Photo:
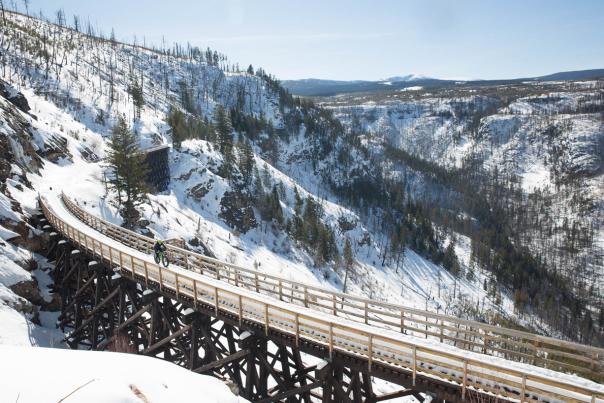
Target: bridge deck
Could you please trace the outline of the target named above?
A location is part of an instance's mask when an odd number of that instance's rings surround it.
[[[154,263],[151,256],[139,250],[148,248],[147,241],[92,217],[83,215],[80,211],[77,219],[69,210],[78,212],[72,205],[69,209],[57,198],[50,197],[41,199],[43,210],[49,222],[65,236],[89,252],[141,282],[153,285],[180,298],[189,299],[197,306],[239,322],[253,323],[259,329],[288,338],[298,345],[304,344],[316,352],[323,352],[327,355],[342,354],[353,358],[378,376],[386,370],[393,374],[389,380],[396,380],[396,374],[413,382],[425,382],[446,383],[460,390],[463,397],[469,390],[489,392],[504,398],[522,401],[530,399],[604,403],[604,387],[588,380],[538,367],[463,350],[428,339],[422,339],[389,329],[374,326],[274,298],[230,283],[242,280],[241,276],[227,277],[228,282],[220,278],[220,270],[214,270],[214,278],[188,270],[198,257],[174,254],[183,266],[160,267]],[[101,229],[101,233],[83,223],[81,218]],[[337,315],[337,304],[347,302],[343,299],[331,305]],[[252,277],[259,289],[259,278],[257,273]],[[171,253],[189,253],[173,247]],[[364,322],[368,323],[367,316],[368,308],[366,301]],[[113,239],[119,233],[124,243]],[[283,291],[280,287],[280,293],[275,295],[283,297]]]

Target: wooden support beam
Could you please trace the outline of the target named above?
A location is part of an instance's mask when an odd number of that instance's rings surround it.
[[[131,324],[135,321],[142,315],[149,310],[152,304],[147,304],[117,327],[114,331],[115,334],[119,333],[122,330]],[[101,350],[105,348],[108,345],[115,339],[115,335],[104,341],[98,345],[98,349]]]
[[[160,347],[164,345],[177,337],[178,337],[185,333],[191,329],[191,325],[186,325],[186,326],[166,337],[154,344],[150,346],[142,351],[141,352],[142,355],[148,354]]]
[[[223,358],[219,359],[208,364],[202,366],[193,370],[193,372],[204,373],[223,366],[227,364],[240,359],[246,356],[251,352],[247,349],[243,349]]]
[[[79,333],[83,329],[91,322],[95,320],[96,318],[95,314],[115,296],[119,291],[119,289],[116,289],[108,296],[101,302],[94,307],[93,310],[88,313],[88,318],[70,334],[70,336]],[[93,343],[94,345],[94,340]]]
[[[421,403],[425,400],[423,396],[418,392],[414,390],[401,390],[394,392],[388,393],[375,397],[374,402],[386,401],[401,397],[412,396]]]
[[[322,382],[317,381],[310,384],[305,385],[286,391],[280,393],[276,395],[257,401],[257,403],[264,403],[277,402],[281,400],[298,394],[301,395],[311,390],[322,386]]]

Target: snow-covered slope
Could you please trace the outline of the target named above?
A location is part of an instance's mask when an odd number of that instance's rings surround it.
[[[4,363],[0,368],[0,379],[2,379],[1,402],[27,402],[31,403],[68,401],[79,402],[171,402],[198,400],[209,403],[227,403],[246,402],[246,400],[235,396],[224,383],[213,377],[200,375],[168,362],[149,357],[122,353],[66,350],[43,348],[30,348],[10,346],[0,346],[0,354]]]
[[[593,315],[603,318],[604,272],[603,251],[604,205],[601,200],[604,189],[604,80],[591,81],[526,83],[509,85],[462,87],[457,89],[419,90],[411,94],[390,92],[368,95],[334,97],[324,102],[349,129],[361,133],[360,138],[377,156],[391,155],[381,160],[391,176],[405,181],[413,197],[451,212],[451,216],[463,223],[465,233],[473,232],[472,226],[480,225],[477,217],[468,216],[468,202],[461,202],[462,198],[473,199],[472,192],[478,192],[505,214],[512,242],[519,248],[528,247],[532,256],[569,286],[588,309],[583,315],[588,328]]]
[[[10,14],[3,30],[7,50],[1,54],[2,77],[23,94],[32,110],[18,113],[23,122],[31,127],[29,136],[36,158],[35,169],[12,168],[23,178],[20,187],[8,180],[5,195],[15,200],[5,215],[21,209],[24,214],[15,218],[22,223],[35,208],[36,193],[63,190],[91,212],[119,224],[123,221],[114,205],[115,195],[103,185],[107,168],[100,160],[106,155],[108,135],[120,115],[125,117],[144,147],[174,141],[167,117],[174,108],[209,125],[219,105],[261,126],[257,132],[233,130],[236,163],[243,157],[242,144],[250,143],[254,169],[246,179],[237,165],[228,176],[221,171],[226,159],[219,140],[210,136],[187,139],[170,150],[171,184],[166,192],[151,195],[142,208],[141,229],[163,238],[182,238],[191,249],[209,250],[220,259],[299,280],[343,289],[349,292],[445,313],[488,320],[504,317],[523,321],[514,311],[511,290],[498,290],[489,274],[471,262],[471,239],[460,232],[403,214],[395,215],[358,195],[364,190],[376,199],[389,200],[383,180],[408,175],[389,160],[379,167],[374,158],[383,140],[448,167],[458,167],[466,156],[490,150],[479,136],[499,138],[500,126],[514,129],[531,120],[533,115],[509,112],[490,96],[464,96],[461,100],[444,102],[429,97],[419,102],[384,106],[366,105],[335,109],[340,122],[325,110],[292,98],[263,70],[241,71],[219,54],[181,46],[159,51],[114,42],[20,15]],[[316,207],[318,219],[313,228],[303,227],[309,233],[322,231],[331,253],[322,255],[319,243],[311,244],[298,238],[292,228],[311,202]],[[424,239],[400,242],[396,251],[392,244],[392,222],[409,221],[404,237],[413,238],[411,232],[425,231]],[[283,220],[263,218],[263,197],[276,193]],[[474,128],[472,119],[461,119],[457,114],[486,113],[497,107],[502,117]],[[231,209],[239,214],[244,207],[252,210],[256,224],[242,230],[229,217]],[[463,275],[445,270],[441,264],[443,252],[450,243]],[[421,193],[435,192],[418,173],[405,194],[408,200]],[[355,261],[347,278],[342,257],[347,239],[351,243]],[[510,153],[502,146],[499,154],[488,162],[494,166],[508,160]],[[132,86],[141,86],[145,105],[139,108],[134,101]],[[365,138],[353,136],[349,128],[358,124],[371,135]],[[543,172],[537,168],[525,174],[534,182],[542,179]],[[240,207],[229,196],[246,196]],[[420,90],[404,92],[415,98]],[[508,105],[510,112],[521,105]],[[524,143],[514,142],[516,148],[524,147]],[[263,191],[257,197],[258,184]]]
[[[39,176],[31,176],[31,181],[41,189],[48,186],[60,187],[100,215],[119,223],[120,219],[102,182],[104,166],[84,158],[91,152],[103,158],[108,134],[119,113],[125,115],[139,135],[142,147],[172,140],[164,118],[172,106],[182,107],[183,86],[197,114],[212,120],[216,105],[240,108],[246,115],[270,121],[275,130],[290,130],[285,120],[296,114],[316,114],[282,106],[282,97],[265,77],[244,72],[226,72],[189,49],[176,57],[174,49],[170,54],[86,37],[77,32],[12,14],[10,35],[20,31],[21,37],[10,37],[9,52],[3,56],[8,62],[5,71],[6,79],[24,76],[17,84],[28,100],[38,120],[32,122],[39,132],[48,136],[59,135],[67,141],[70,157],[61,159],[55,164],[46,163]],[[311,160],[317,152],[317,135],[302,124],[299,132],[288,133],[289,142],[279,140],[279,152],[276,156],[263,150],[260,140],[253,143],[255,164],[265,189],[278,188],[285,221],[293,217],[295,188],[303,199],[309,198],[321,207],[322,219],[334,233],[337,255],[342,253],[346,238],[351,239],[357,263],[347,286],[348,291],[383,299],[441,311],[449,307],[483,301],[485,307],[495,307],[480,287],[480,276],[471,281],[455,278],[441,268],[410,250],[397,269],[389,259],[383,263],[388,245],[387,237],[376,223],[372,224],[333,195],[330,183],[340,184],[371,172],[372,166],[355,148],[346,148],[352,154],[346,167],[337,164],[335,152],[346,146],[343,139],[335,138],[333,152],[315,163]],[[168,192],[151,196],[143,209],[150,231],[164,238],[199,239],[209,247],[219,258],[306,281],[343,288],[344,271],[336,261],[317,262],[314,253],[291,239],[285,228],[265,221],[242,235],[221,217],[221,202],[225,193],[233,190],[233,184],[219,175],[218,170],[224,158],[215,145],[205,140],[190,140],[170,152],[172,181]],[[48,65],[25,44],[28,37],[43,48],[42,33],[53,38],[58,58]],[[128,89],[133,79],[142,82],[145,102],[138,119]],[[13,190],[14,197],[32,208],[32,191]],[[338,224],[343,217],[353,226],[344,228]],[[325,130],[321,124],[313,130],[319,133]],[[269,137],[265,132],[260,139]]]

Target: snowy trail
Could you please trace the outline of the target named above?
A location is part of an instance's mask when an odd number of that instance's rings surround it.
[[[517,390],[520,382],[528,382],[532,388],[531,396],[543,399],[552,390],[577,401],[604,403],[604,386],[579,377],[502,359],[462,350],[430,340],[426,340],[350,321],[343,318],[288,303],[177,267],[161,270],[195,282],[202,292],[197,294],[197,298],[218,305],[223,309],[236,312],[241,308],[247,319],[263,323],[280,331],[299,332],[300,337],[308,339],[314,343],[327,344],[341,350],[409,370],[411,366],[417,371],[418,376],[434,377],[439,375],[450,382],[496,386],[506,385],[507,390]],[[153,269],[159,269],[148,255],[135,250],[92,229],[71,214],[56,195],[44,197],[44,201],[57,218],[89,237],[123,253],[146,262]],[[191,286],[183,286],[181,293],[192,292]],[[465,375],[454,369],[469,367]],[[294,329],[293,317],[300,325]],[[237,306],[237,296],[240,305],[243,297],[244,305]],[[213,295],[218,295],[218,289],[222,295],[215,299]],[[498,382],[491,381],[494,376]],[[436,359],[437,365],[431,364]],[[273,311],[272,317],[268,311]]]

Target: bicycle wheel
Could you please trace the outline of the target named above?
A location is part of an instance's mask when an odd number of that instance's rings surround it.
[[[154,259],[157,265],[158,264],[160,263],[160,258],[159,254],[155,253],[154,255]]]
[[[162,259],[162,263],[164,267],[168,267],[169,263],[168,259],[166,255],[163,255]]]

